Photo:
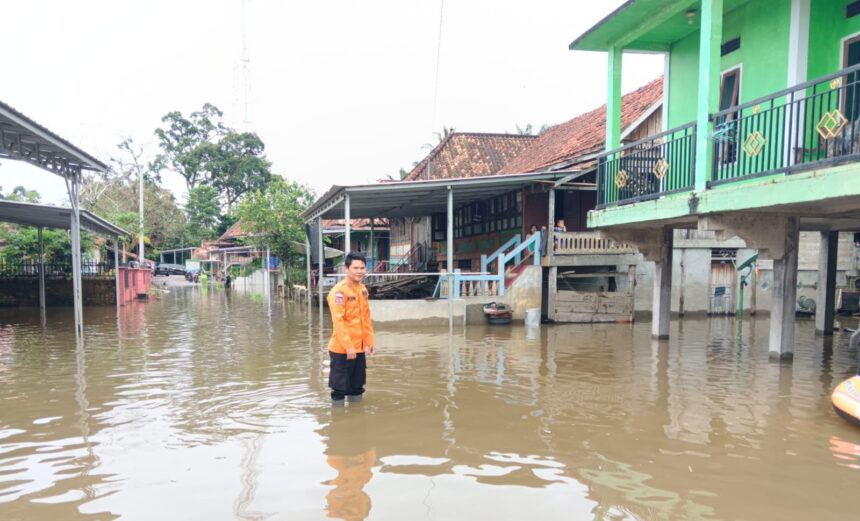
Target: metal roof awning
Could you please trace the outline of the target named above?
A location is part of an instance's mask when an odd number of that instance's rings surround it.
[[[652,51],[665,52],[669,50],[671,44],[698,31],[700,26],[701,0],[628,0],[599,22],[573,41],[568,48],[572,50],[597,51],[606,51],[611,47],[634,51]],[[747,3],[750,0],[725,0],[723,12],[728,13]]]
[[[341,250],[326,246],[324,248],[324,255],[326,259],[332,259],[345,256],[345,252]],[[295,249],[303,254],[307,254],[306,249],[306,245],[303,243],[295,241],[289,241],[290,243]]]
[[[306,223],[321,217],[327,219],[344,219],[343,201],[348,193],[350,201],[350,218],[392,217],[419,217],[446,212],[448,188],[452,188],[455,204],[459,206],[483,200],[537,183],[548,182],[552,183],[569,176],[571,172],[542,172],[538,173],[422,181],[397,182],[350,186],[334,186],[301,214]]]
[[[71,229],[71,208],[4,200],[0,200],[0,221],[32,226],[63,229]],[[94,233],[108,237],[129,236],[127,231],[100,217],[85,210],[80,210],[80,221],[81,227]]]
[[[107,171],[107,166],[100,161],[6,104],[0,101],[0,157],[24,161],[64,177],[86,170]]]

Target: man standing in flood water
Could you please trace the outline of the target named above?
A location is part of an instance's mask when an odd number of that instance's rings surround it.
[[[347,397],[352,401],[361,401],[366,379],[366,364],[365,353],[373,356],[375,342],[370,313],[367,290],[362,281],[366,274],[366,265],[364,256],[357,252],[349,252],[345,258],[346,277],[332,288],[326,299],[332,316],[333,332],[329,345],[330,365],[329,384],[333,406],[343,406]]]

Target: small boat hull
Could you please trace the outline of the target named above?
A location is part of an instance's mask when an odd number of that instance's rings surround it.
[[[506,325],[512,323],[512,309],[506,304],[493,302],[483,306],[483,311],[489,325]]]
[[[831,398],[834,409],[840,416],[851,423],[860,426],[860,376],[854,376],[839,384],[833,392]]]

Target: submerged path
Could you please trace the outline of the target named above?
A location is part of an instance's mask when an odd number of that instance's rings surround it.
[[[328,324],[291,303],[268,306],[255,296],[178,287],[153,302],[126,307],[118,320],[112,309],[87,308],[85,344],[75,345],[69,309],[50,309],[45,330],[35,310],[0,310],[0,519],[453,519],[852,519],[860,482],[860,431],[839,419],[830,408],[829,391],[856,369],[857,353],[847,348],[848,334],[816,338],[813,322],[800,322],[793,364],[768,362],[768,319],[748,320],[740,332],[734,318],[675,321],[669,342],[652,342],[649,325],[555,325],[538,329],[474,327],[455,329],[384,329],[378,332],[379,354],[369,359],[367,399],[332,411],[326,387]]]

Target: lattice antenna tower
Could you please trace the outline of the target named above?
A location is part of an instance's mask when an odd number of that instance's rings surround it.
[[[242,73],[242,87],[243,119],[244,129],[247,133],[250,129],[249,103],[250,89],[250,60],[246,40],[246,8],[247,0],[242,0],[241,7],[241,31],[242,53],[241,61]]]

